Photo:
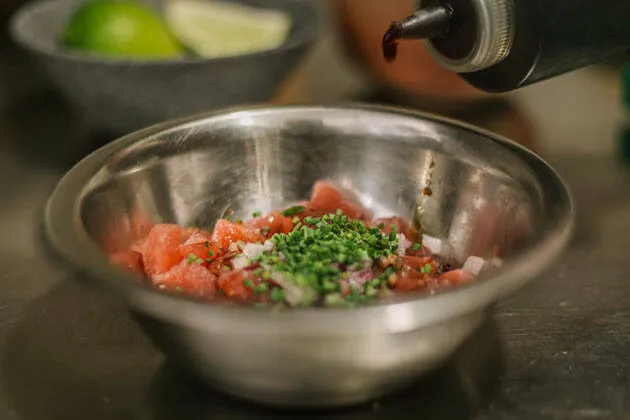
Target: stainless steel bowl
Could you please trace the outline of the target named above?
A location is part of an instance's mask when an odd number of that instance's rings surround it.
[[[124,298],[157,345],[183,368],[220,390],[260,402],[287,406],[340,405],[360,402],[398,389],[443,363],[482,321],[490,305],[536,276],[554,260],[566,245],[572,229],[573,211],[567,186],[545,162],[517,144],[465,125],[424,114],[388,108],[352,106],[348,107],[288,107],[229,110],[166,123],[124,137],[92,153],[67,173],[50,199],[45,214],[46,237],[62,259]],[[123,245],[133,211],[140,209],[159,221],[210,226],[228,206],[244,217],[256,210],[270,210],[306,197],[314,180],[329,177],[348,184],[360,191],[363,202],[380,214],[413,215],[415,204],[430,175],[433,195],[424,197],[423,221],[426,231],[450,244],[450,255],[461,262],[469,255],[499,255],[504,264],[487,271],[477,283],[431,295],[406,295],[376,306],[357,309],[308,309],[277,313],[221,307],[163,294],[134,280],[132,276],[110,265],[101,248],[113,222],[117,227],[119,245]]]

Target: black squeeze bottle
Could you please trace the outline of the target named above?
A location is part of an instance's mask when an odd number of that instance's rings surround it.
[[[392,24],[383,39],[383,54],[388,61],[395,59],[397,42],[404,39],[423,39],[425,46],[434,59],[444,67],[458,73],[469,83],[482,91],[498,93],[509,91],[598,62],[607,58],[630,53],[630,0],[416,0],[413,5],[416,11],[413,15]]]

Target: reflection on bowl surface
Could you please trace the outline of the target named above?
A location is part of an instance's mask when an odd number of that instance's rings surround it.
[[[226,111],[167,123],[129,135],[92,153],[66,175],[50,199],[46,213],[46,230],[51,244],[60,256],[125,298],[157,345],[183,368],[210,384],[232,394],[270,404],[301,406],[343,405],[365,401],[401,387],[442,364],[484,319],[485,310],[501,297],[517,289],[549,265],[568,243],[574,214],[566,186],[547,164],[520,146],[467,126],[418,113],[379,107],[277,107]],[[470,255],[499,256],[504,264],[483,273],[478,282],[430,296],[407,295],[379,305],[356,309],[309,309],[276,313],[221,307],[166,295],[134,281],[135,277],[111,265],[101,247],[111,221],[123,221],[118,226],[131,226],[132,212],[140,210],[157,222],[212,226],[227,208],[235,209],[235,217],[282,207],[305,198],[316,179],[331,179],[353,188],[378,217],[394,214],[411,217],[430,173],[433,194],[424,197],[422,222],[427,233],[448,243],[451,258],[461,262]],[[121,243],[131,239],[133,232],[122,230],[118,237]]]

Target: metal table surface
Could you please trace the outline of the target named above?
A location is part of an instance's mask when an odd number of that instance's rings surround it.
[[[367,419],[470,419],[630,419],[630,259],[630,171],[607,154],[579,157],[555,152],[545,155],[572,187],[579,212],[576,234],[569,249],[551,270],[516,296],[497,305],[494,316],[445,367],[408,390],[366,405],[336,412],[282,413],[255,407],[212,392],[177,373],[143,335],[116,299],[78,280],[44,259],[39,242],[37,222],[44,202],[63,172],[84,153],[96,146],[85,124],[69,106],[14,54],[5,52],[0,57],[0,286],[0,419],[168,419],[191,418],[234,419],[280,418]],[[591,103],[594,108],[605,104]]]

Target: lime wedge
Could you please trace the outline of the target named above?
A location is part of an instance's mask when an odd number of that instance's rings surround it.
[[[166,22],[174,36],[196,54],[204,58],[211,58],[240,55],[273,49],[279,47],[286,39],[291,27],[291,18],[287,13],[277,10],[255,8],[239,4],[219,1],[191,0],[167,0],[164,10],[164,15]]]
[[[62,34],[62,41],[64,45],[70,48],[103,55],[127,58],[174,58],[182,56],[185,51],[178,43],[170,33],[168,28],[161,18],[158,12],[140,3],[123,0],[92,0],[82,4],[73,14],[67,24]]]

